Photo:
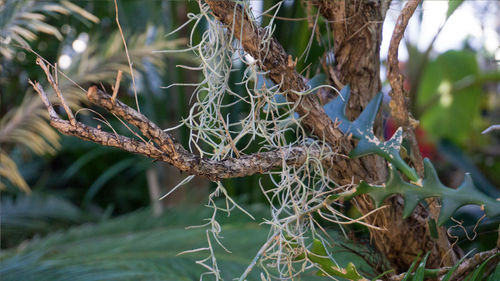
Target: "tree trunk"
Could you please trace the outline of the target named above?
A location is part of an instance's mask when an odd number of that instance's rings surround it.
[[[351,118],[357,117],[374,95],[381,90],[380,73],[380,46],[382,38],[382,26],[390,1],[386,0],[358,1],[346,0],[330,1],[325,0],[316,2],[323,16],[331,22],[334,41],[334,50],[335,58],[334,65],[327,66],[330,78],[343,84],[351,84],[351,97],[349,102],[347,115]],[[409,219],[402,219],[403,200],[399,195],[390,199],[390,207],[380,211],[377,216],[369,216],[369,223],[381,227],[385,227],[387,231],[371,230],[372,239],[380,252],[384,254],[397,271],[405,271],[420,252],[431,252],[428,263],[429,267],[450,266],[456,261],[444,229],[440,229],[438,241],[431,238],[428,227],[429,213],[423,206],[418,206]],[[352,161],[359,161],[366,174],[361,177],[355,177],[360,173],[354,173],[355,181],[363,180],[380,183],[385,181],[387,174],[385,160],[377,156],[366,156]],[[373,210],[373,205],[368,197],[358,198],[358,206],[363,214]],[[377,134],[381,138],[381,122],[379,117],[374,129]],[[353,176],[351,172],[342,176],[349,179]]]

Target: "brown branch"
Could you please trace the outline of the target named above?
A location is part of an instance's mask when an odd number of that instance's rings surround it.
[[[415,126],[419,124],[411,117],[411,113],[408,112],[408,103],[403,86],[403,82],[404,78],[400,72],[399,66],[398,53],[399,46],[402,39],[410,18],[414,13],[421,0],[413,0],[407,2],[401,12],[397,20],[391,39],[388,53],[387,64],[387,77],[392,89],[390,93],[389,93],[392,99],[390,105],[392,115],[398,124],[404,127],[405,136],[410,142],[412,150],[412,155],[415,167],[421,175],[423,172],[423,166],[422,157],[419,152],[419,148],[414,131]]]
[[[153,159],[167,162],[171,162],[171,159],[165,154],[160,151],[153,146],[142,142],[112,133],[105,132],[101,130],[88,126],[80,122],[76,121],[72,124],[69,122],[60,118],[54,109],[46,93],[38,82],[29,81],[42,100],[49,113],[50,121],[51,126],[55,128],[62,133],[67,135],[76,136],[84,140],[90,141],[107,146],[119,148],[126,151],[143,155]]]
[[[167,133],[140,113],[118,100],[113,100],[111,96],[99,90],[94,86],[88,89],[87,96],[90,101],[112,113],[138,128],[142,134],[153,141],[153,143],[145,143],[114,133],[110,133],[86,125],[76,120],[72,123],[60,118],[40,84],[29,81],[42,100],[49,113],[51,125],[63,134],[74,136],[103,145],[117,148],[171,164],[180,170],[191,174],[203,176],[215,181],[226,178],[242,177],[260,173],[264,173],[281,167],[285,165],[300,165],[307,160],[308,154],[319,158],[321,153],[320,148],[307,149],[303,147],[294,147],[273,151],[244,155],[237,159],[231,158],[219,161],[205,159],[186,150]],[[54,81],[46,64],[40,64],[50,82]],[[56,92],[60,91],[56,83],[51,84]]]
[[[56,94],[60,100],[64,109],[68,116],[68,118],[71,124],[74,125],[75,123],[76,122],[71,110],[67,104],[60,90],[57,86],[57,79],[55,80],[51,74],[48,68],[45,64],[42,59],[38,58],[37,58],[36,62],[44,71],[47,77],[49,82],[53,88]],[[56,69],[55,68],[57,74],[57,67]]]
[[[220,161],[207,160],[200,157],[187,151],[167,133],[140,113],[118,100],[113,103],[109,95],[97,89],[97,87],[91,87],[87,94],[88,99],[95,104],[124,119],[129,123],[137,127],[145,136],[149,138],[158,145],[161,151],[169,155],[172,160],[171,164],[180,170],[193,174],[205,176],[213,180],[224,178],[242,177],[258,173],[263,173],[282,166],[284,158],[287,165],[298,165],[304,163],[307,156],[307,152],[305,148],[297,147],[286,149],[282,152],[278,151],[265,152],[242,156],[237,159],[231,158]],[[319,150],[312,153],[319,155]]]
[[[392,115],[398,124],[404,128],[404,137],[410,142],[411,148],[411,156],[413,164],[420,175],[423,175],[424,170],[422,157],[420,153],[419,148],[414,129],[419,123],[412,118],[411,114],[408,110],[409,106],[408,98],[403,86],[404,77],[400,72],[399,66],[398,53],[399,46],[409,21],[421,1],[422,0],[411,0],[406,3],[398,17],[391,39],[388,54],[387,77],[392,89],[390,93],[391,98],[390,106]],[[438,246],[439,253],[444,263],[449,264],[457,261],[457,257],[454,252],[448,249],[452,248],[446,236],[445,228],[438,228],[438,234],[440,238],[436,242]],[[429,210],[433,218],[437,218],[440,208],[435,199],[427,199],[429,206]]]

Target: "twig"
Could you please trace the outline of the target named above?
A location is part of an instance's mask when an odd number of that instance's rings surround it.
[[[122,70],[118,70],[118,72],[115,84],[113,88],[112,100],[113,104],[117,96],[119,89],[122,76]]]
[[[240,158],[240,154],[235,144],[233,139],[230,134],[229,130],[220,112],[218,112],[218,117],[220,121],[221,121],[225,131],[227,139],[228,139],[229,143],[235,154],[237,158]]]
[[[273,234],[261,247],[255,256],[252,261],[245,270],[238,280],[241,281],[246,280],[246,279],[248,275],[252,270],[255,266],[260,258],[268,249],[272,243],[272,242],[276,241],[276,239],[278,236],[278,234]]]
[[[412,162],[419,175],[422,175],[424,171],[422,154],[421,156],[414,129],[418,125],[418,121],[414,120],[408,110],[408,105],[403,86],[403,77],[400,72],[398,64],[398,49],[410,18],[415,11],[421,0],[411,0],[406,3],[397,20],[390,43],[388,55],[388,59],[387,76],[392,89],[390,93],[391,99],[390,106],[392,115],[398,124],[403,126],[405,138],[408,140],[411,146],[411,155]],[[449,242],[445,235],[445,228],[439,228],[439,235],[440,239],[436,241],[442,251],[450,248]],[[433,217],[437,217],[439,212],[439,208],[435,199],[427,199],[429,206],[429,211]],[[457,257],[452,252],[444,251],[452,254],[448,260],[452,262],[457,262]]]
[[[119,148],[126,151],[143,155],[150,158],[170,163],[171,159],[165,154],[160,151],[153,146],[119,135],[106,132],[86,125],[77,121],[73,124],[60,118],[54,109],[46,93],[38,82],[29,81],[42,100],[49,113],[51,126],[55,128],[64,134],[75,136],[80,138],[107,146]]]
[[[408,1],[402,10],[397,20],[390,43],[387,61],[388,61],[387,74],[392,90],[390,94],[393,103],[391,107],[392,114],[398,123],[406,125],[409,121],[409,116],[405,99],[403,85],[403,77],[400,73],[398,55],[398,49],[410,18],[412,16],[421,0],[411,0],[413,1]]]
[[[124,46],[129,66],[131,76],[133,85],[134,94],[137,110],[139,112],[140,112],[140,108],[139,106],[137,92],[134,74],[132,64],[129,53],[125,38],[119,20],[119,15],[117,3],[117,0],[114,0],[115,10],[115,14],[116,14],[115,18]]]
[[[64,109],[68,116],[69,121],[71,125],[75,125],[76,121],[72,112],[61,93],[58,85],[57,81],[55,81],[48,68],[43,61],[38,57],[36,61],[37,64],[42,68],[45,73],[47,77],[49,82],[60,100]],[[56,67],[56,71],[57,73],[57,69]]]

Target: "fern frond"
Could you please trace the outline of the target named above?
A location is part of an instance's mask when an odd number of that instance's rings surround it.
[[[18,196],[15,198],[5,196],[0,199],[0,211],[2,215],[1,225],[3,246],[6,247],[17,245],[24,240],[32,237],[36,234],[43,235],[75,224],[79,224],[95,220],[97,218],[92,215],[85,213],[69,201],[60,197],[43,194],[35,193],[29,196]]]

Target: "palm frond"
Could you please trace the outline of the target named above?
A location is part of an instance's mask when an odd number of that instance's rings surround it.
[[[96,23],[100,20],[90,13],[78,6],[68,1],[44,1],[22,0],[5,0],[0,7],[0,54],[10,60],[16,52],[12,49],[17,45],[29,48],[29,42],[38,39],[38,33],[43,33],[51,35],[62,41],[62,35],[57,27],[46,22],[48,18],[47,15],[55,16],[62,15],[79,15],[85,20],[91,21]]]
[[[120,49],[114,49],[122,44],[117,31],[103,44],[104,48],[98,48],[100,40],[95,40],[81,56],[75,58],[75,62],[67,72],[67,77],[72,77],[72,82],[60,76],[59,85],[69,106],[75,110],[86,100],[85,93],[79,86],[94,83],[113,83],[118,70],[128,73],[129,69],[126,57]],[[54,131],[48,123],[48,114],[40,99],[28,92],[20,106],[12,109],[0,119],[0,143],[22,144],[38,155],[49,154],[54,154],[60,146],[59,141],[59,134]],[[166,55],[152,52],[161,49],[173,49],[186,42],[182,39],[167,41],[162,36],[162,32],[157,32],[151,43],[147,45],[146,34],[132,36],[129,45],[130,53],[136,69],[143,70],[146,60],[158,68],[164,68],[165,61],[161,59]],[[51,91],[47,88],[47,92],[51,94]],[[55,94],[50,95],[55,99]]]
[[[203,258],[207,252],[177,255],[184,250],[204,247],[206,231],[202,229],[185,230],[186,223],[198,223],[202,218],[200,214],[208,215],[203,209],[197,208],[192,210],[180,209],[170,211],[159,217],[153,217],[149,209],[141,211],[94,225],[84,225],[65,232],[52,234],[43,239],[36,239],[19,248],[4,252],[0,257],[0,274],[3,280],[102,280],[198,280],[203,268],[194,262]],[[232,219],[231,222],[224,224],[226,242],[232,251],[232,255],[220,249],[216,252],[224,265],[223,275],[229,280],[243,272],[260,243],[266,238],[267,232],[263,231],[263,227],[256,224],[244,224]],[[260,280],[256,272],[247,280]]]
[[[29,95],[25,95],[23,102],[19,107],[11,109],[0,121],[0,143],[23,144],[35,153],[40,155],[48,153],[53,154],[59,146],[59,135],[47,124],[48,115],[42,106],[41,102],[35,96]],[[76,101],[72,98],[73,105]]]
[[[0,256],[0,272],[3,281],[16,280],[75,280],[79,281],[96,280],[198,280],[205,269],[195,262],[207,258],[206,243],[206,228],[193,228],[186,230],[186,226],[198,224],[212,214],[209,208],[183,206],[170,209],[160,216],[154,217],[149,209],[140,210],[123,216],[98,223],[79,226],[64,232],[54,233],[42,239],[34,239],[15,249],[4,251]],[[230,280],[242,274],[262,244],[267,239],[268,231],[267,227],[252,221],[242,212],[233,212],[229,218],[224,214],[216,215],[221,227],[224,231],[224,245],[230,253],[214,245],[215,254],[222,270],[221,275],[225,280]],[[335,247],[329,250],[339,258],[340,266],[345,266],[349,262],[356,262],[356,267],[363,262],[354,254],[347,252],[342,247]],[[261,205],[254,205],[245,207],[258,221],[267,216],[266,207]],[[301,279],[314,281],[325,280],[323,276],[316,276],[317,268],[311,268],[301,275]],[[245,280],[262,280],[260,270],[253,270]],[[329,231],[336,242],[353,244],[344,240],[341,236],[333,231]],[[206,249],[180,255],[179,253],[192,249]],[[209,275],[203,280],[214,280]],[[270,268],[269,274],[277,274]]]
[[[93,220],[93,216],[87,215],[78,208],[68,201],[62,198],[48,195],[43,195],[36,193],[29,196],[19,196],[15,199],[10,197],[3,197],[0,202],[0,212],[2,216],[1,224],[2,234],[2,246],[7,247],[18,244],[25,239],[31,238],[34,234],[43,235],[55,231],[61,228],[76,224],[79,224]]]
[[[11,182],[14,185],[18,187],[26,193],[30,193],[31,191],[29,187],[20,173],[16,164],[3,150],[0,150],[0,178],[5,178]],[[0,181],[0,190],[2,190],[6,187],[4,183]],[[3,216],[3,211],[2,214]]]
[[[69,77],[77,84],[83,85],[89,82],[94,82],[113,83],[118,70],[130,74],[129,67],[119,32],[116,32],[110,35],[105,35],[109,39],[102,38],[104,35],[97,36],[90,42],[100,42],[100,44],[91,44],[81,56],[74,57],[74,61],[71,66],[66,72]],[[165,57],[174,55],[153,52],[157,50],[170,49],[176,49],[186,44],[186,39],[166,40],[163,36],[163,32],[159,28],[151,39],[147,32],[130,36],[127,43],[133,65],[136,70],[144,71],[146,62],[150,62],[158,69],[164,69],[166,65]],[[62,80],[60,86],[66,90],[70,90],[69,87],[74,86],[73,82],[66,80]],[[194,56],[184,55],[179,58],[194,61]],[[140,72],[133,75],[141,75]],[[176,59],[180,56],[176,54]]]

